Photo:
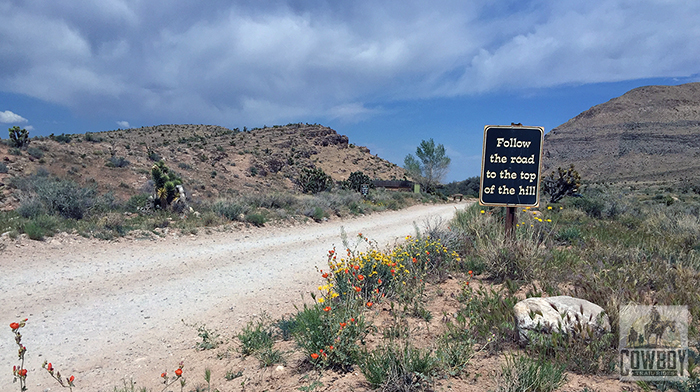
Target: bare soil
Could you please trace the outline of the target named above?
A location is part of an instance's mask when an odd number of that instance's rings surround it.
[[[76,378],[76,391],[111,391],[133,380],[136,386],[161,391],[160,374],[166,370],[172,375],[179,362],[184,360],[185,391],[204,390],[204,368],[212,370],[211,390],[227,391],[298,390],[319,381],[316,391],[353,391],[370,389],[357,367],[350,373],[324,372],[320,375],[309,367],[290,341],[276,344],[286,353],[286,364],[261,369],[256,358],[240,356],[236,336],[250,319],[265,312],[274,319],[295,314],[295,306],[311,300],[307,293],[315,291],[322,278],[315,270],[325,268],[327,251],[335,246],[342,247],[341,228],[352,238],[360,232],[374,240],[382,247],[389,247],[415,232],[414,223],[422,228],[428,220],[450,220],[456,208],[464,208],[468,203],[441,205],[419,205],[400,211],[327,222],[285,226],[221,228],[194,236],[165,231],[160,237],[127,238],[112,242],[94,240],[63,233],[43,242],[3,237],[4,250],[0,252],[2,299],[0,303],[0,320],[3,326],[26,317],[30,320],[22,331],[26,351],[29,391],[55,391],[61,388],[40,368],[44,360],[51,362],[65,376],[73,374]],[[429,322],[412,318],[410,327],[418,345],[435,338],[459,306],[455,298],[460,289],[460,277],[451,277],[446,282],[430,288],[428,308],[435,317]],[[505,353],[491,354],[486,349],[473,358],[465,375],[436,382],[435,389],[441,391],[482,391],[495,389]],[[584,377],[570,374],[564,391],[579,391],[586,387],[599,391],[637,390],[636,385],[620,383],[614,376]],[[214,350],[199,351],[194,348],[200,340],[195,326],[204,324],[208,330],[221,334],[223,343]],[[17,363],[14,343],[9,328],[0,343],[0,369],[9,369]],[[381,304],[372,311],[373,322],[380,327],[390,320],[388,304]],[[0,391],[13,391],[11,371],[0,372]],[[229,382],[224,377],[227,372],[243,374]],[[369,336],[368,345],[378,344],[379,336]],[[490,284],[478,278],[471,285]],[[179,384],[167,390],[179,391]]]

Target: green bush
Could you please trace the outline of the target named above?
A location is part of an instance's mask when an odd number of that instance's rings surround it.
[[[314,194],[329,190],[330,190],[333,184],[331,177],[326,174],[321,168],[303,168],[299,176],[296,181],[302,192]]]
[[[134,212],[139,212],[139,209],[145,208],[149,206],[149,202],[150,194],[142,194],[132,195],[126,203],[125,207],[127,211]]]
[[[267,221],[267,219],[264,214],[252,212],[245,215],[245,221],[254,225],[255,226],[262,227]]]
[[[319,367],[347,370],[358,361],[360,354],[359,342],[363,342],[368,331],[362,311],[362,304],[352,303],[348,300],[330,303],[315,303],[311,305],[304,304],[303,309],[299,310],[294,317],[295,323],[293,334],[296,344],[305,354],[308,361]]]
[[[27,153],[32,157],[36,159],[40,159],[44,156],[44,152],[38,148],[30,147],[27,149]]]
[[[379,347],[374,350],[364,352],[360,361],[359,366],[363,374],[372,387],[381,388],[385,391],[416,391],[428,389],[433,378],[439,370],[439,362],[433,355],[431,351],[414,347],[407,342],[399,346],[391,343]]]
[[[551,392],[556,390],[563,386],[566,381],[566,376],[563,365],[555,365],[544,360],[534,360],[526,356],[506,356],[506,364],[502,367],[502,371],[497,392]]]
[[[248,213],[248,208],[241,204],[231,201],[217,200],[212,206],[212,210],[217,214],[229,220],[234,221],[240,220],[240,216]],[[262,222],[263,224],[266,222]]]
[[[55,217],[43,214],[45,215],[39,215],[28,221],[23,226],[22,230],[31,240],[43,240],[45,237],[54,235],[56,233],[56,229],[59,223]]]
[[[15,180],[11,183],[29,195],[27,201],[28,205],[25,206],[22,214],[26,216],[36,216],[39,207],[37,203],[41,203],[46,213],[57,215],[70,219],[82,219],[90,210],[95,203],[96,190],[89,188],[82,188],[73,182],[68,180],[61,180],[50,176],[42,172],[31,176]]]
[[[119,168],[126,167],[131,163],[124,157],[117,157],[113,156],[108,159],[106,166],[110,167]]]
[[[368,189],[374,189],[374,184],[370,177],[361,171],[357,171],[351,173],[346,181],[343,181],[342,186],[344,189],[348,189],[357,192],[361,192],[361,188],[364,184],[368,185]]]

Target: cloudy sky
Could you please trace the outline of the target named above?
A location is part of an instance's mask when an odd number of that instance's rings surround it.
[[[260,0],[238,1],[72,0],[0,0],[0,126],[25,126],[33,136],[177,123],[214,124],[233,128],[305,122],[328,125],[379,156],[401,165],[422,139],[431,138],[445,145],[453,161],[447,180],[460,180],[479,173],[483,125],[516,122],[544,127],[548,131],[582,111],[641,85],[686,83],[700,80],[700,0],[578,0],[366,1]]]

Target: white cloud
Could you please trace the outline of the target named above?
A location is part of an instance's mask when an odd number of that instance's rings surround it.
[[[52,0],[39,0],[27,3],[0,2],[0,91],[22,94],[59,104],[81,114],[156,121],[258,125],[323,117],[349,119],[373,115],[372,108],[386,101],[448,96],[576,83],[600,82],[663,76],[686,76],[697,73],[700,33],[694,16],[700,14],[700,2],[677,0],[610,0],[583,2],[577,0],[491,1],[462,2],[457,0],[384,2],[357,0],[342,2],[315,2],[309,7],[292,1],[235,3],[211,2],[162,7],[154,0],[135,2],[109,0],[99,7],[68,7]]]
[[[130,128],[130,125],[128,121],[117,121],[116,124],[121,128],[126,129]]]
[[[3,112],[0,112],[0,122],[3,123],[24,123],[28,122],[28,120],[19,115],[12,112],[8,110],[7,110]]]

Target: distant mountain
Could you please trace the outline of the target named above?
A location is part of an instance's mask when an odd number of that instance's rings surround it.
[[[637,88],[607,102],[593,107],[554,129],[545,135],[543,165],[543,175],[559,167],[567,167],[573,163],[585,182],[674,182],[700,179],[700,82],[675,86],[649,86]]]
[[[194,200],[209,200],[251,193],[265,193],[295,190],[295,180],[303,168],[321,168],[336,181],[346,180],[353,171],[361,171],[373,179],[387,180],[404,179],[406,174],[403,168],[371,154],[368,148],[351,144],[347,137],[326,126],[300,123],[246,130],[232,129],[211,125],[165,125],[82,134],[32,138],[27,150],[16,150],[0,142],[0,209],[11,209],[19,203],[19,195],[11,185],[14,177],[23,177],[41,171],[72,180],[83,186],[95,187],[99,193],[110,192],[123,201],[139,193],[153,191],[149,183],[151,168],[155,160],[163,159],[167,165],[181,176],[186,190],[192,194]]]

